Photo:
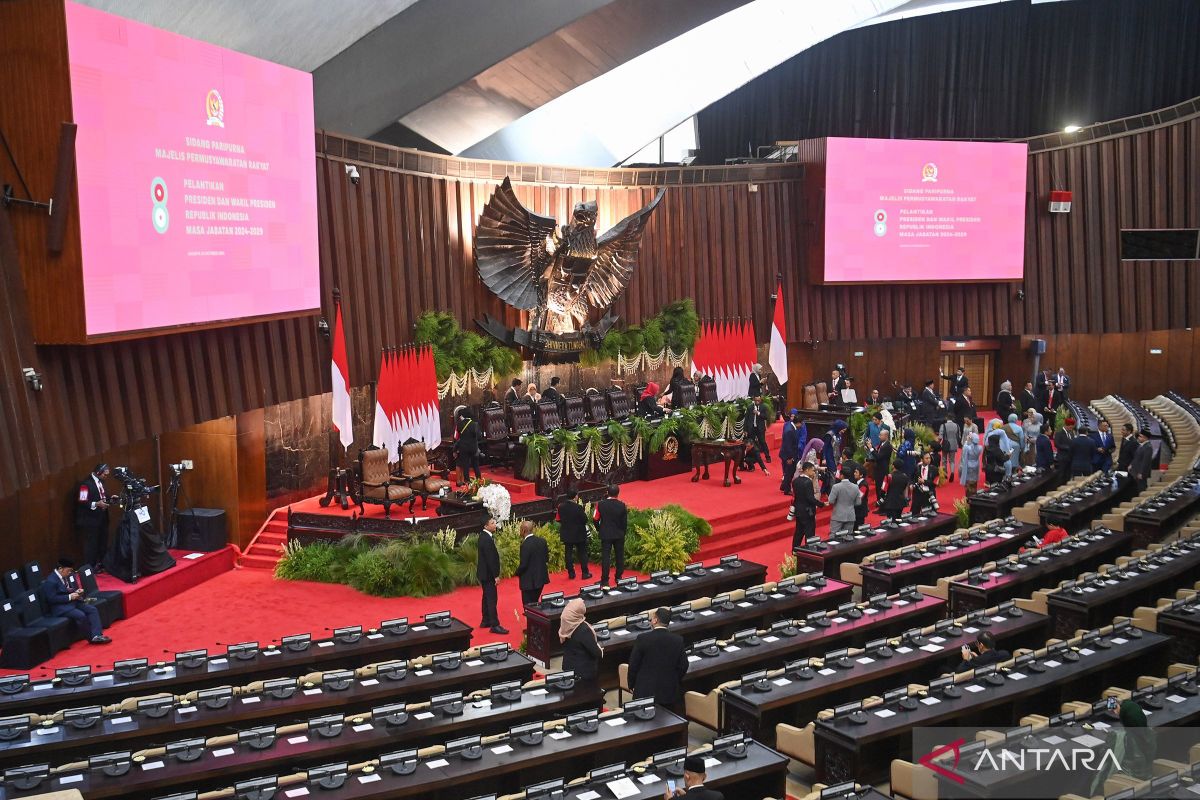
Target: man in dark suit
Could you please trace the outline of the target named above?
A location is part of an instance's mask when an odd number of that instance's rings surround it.
[[[669,608],[661,607],[653,612],[654,626],[651,631],[641,634],[636,640],[629,660],[628,679],[635,699],[653,697],[656,703],[678,713],[682,711],[683,688],[682,680],[689,667],[684,639],[678,634],[668,631],[671,615]]]
[[[1153,450],[1149,440],[1150,436],[1149,431],[1142,428],[1138,433],[1138,445],[1131,463],[1129,472],[1134,481],[1137,494],[1146,490],[1153,465]]]
[[[1031,409],[1041,412],[1034,394],[1032,382],[1026,382],[1024,389],[1021,392],[1018,399],[1023,412]]]
[[[842,366],[840,364],[832,370],[829,391],[830,395],[829,402],[834,405],[843,405],[842,391],[849,388],[843,373]]]
[[[983,631],[979,635],[973,648],[967,645],[961,646],[960,661],[955,668],[956,673],[964,672],[993,664],[1004,662],[1010,658],[1010,654],[1006,651],[997,649],[994,635],[988,631]]]
[[[558,406],[562,406],[563,397],[558,388],[560,381],[560,377],[556,375],[551,378],[549,386],[546,391],[541,394],[541,402],[553,402]]]
[[[968,387],[956,399],[954,403],[954,415],[959,427],[960,431],[963,430],[965,420],[970,420],[974,421],[978,415],[977,408],[973,401],[973,391]],[[1004,422],[1008,422],[1005,418]]]
[[[545,540],[534,534],[534,523],[528,519],[521,522],[522,540],[519,555],[519,562],[516,574],[519,579],[523,605],[532,605],[538,602],[543,589],[549,582],[547,565],[549,559],[548,546]]]
[[[1138,446],[1138,442],[1134,432],[1132,424],[1126,422],[1123,426],[1123,437],[1120,446],[1116,471],[1128,472],[1131,465]]]
[[[937,395],[933,388],[935,382],[932,378],[925,382],[925,385],[919,397],[919,402],[923,414],[928,415],[932,415],[943,403]]]
[[[1078,477],[1089,475],[1094,471],[1093,462],[1096,447],[1095,441],[1089,433],[1086,427],[1081,426],[1077,435],[1072,441],[1070,454],[1071,464],[1071,476]]]
[[[509,390],[505,393],[504,402],[506,406],[511,406],[522,400],[520,389],[522,385],[522,380],[519,376],[512,379]]]
[[[489,517],[478,537],[477,552],[477,575],[482,591],[482,614],[481,627],[489,629],[494,634],[505,635],[509,631],[500,625],[497,608],[498,593],[497,588],[501,570],[499,554],[494,541],[494,534],[497,528],[496,520]]]
[[[939,373],[942,380],[949,382],[949,394],[950,398],[955,398],[961,395],[964,389],[968,388],[969,382],[966,376],[964,367],[960,366],[955,369],[955,374],[951,376]]]
[[[669,786],[663,791],[665,800],[682,797],[688,800],[724,800],[724,796],[721,792],[705,787],[706,773],[705,760],[703,756],[696,755],[685,757],[684,764],[683,788],[678,788],[672,793]]]
[[[1098,425],[1098,430],[1091,435],[1095,449],[1093,460],[1093,469],[1107,473],[1112,470],[1113,462],[1113,454],[1116,444],[1109,427],[1108,420],[1099,420]]]
[[[109,498],[103,484],[110,472],[107,464],[101,463],[96,466],[90,475],[79,483],[76,493],[75,514],[75,527],[84,539],[85,559],[97,573],[103,571],[103,561],[106,556],[109,520]]]
[[[49,607],[51,616],[69,618],[81,629],[90,644],[103,644],[111,642],[110,638],[104,635],[99,614],[95,607],[83,601],[84,592],[74,575],[74,564],[66,559],[60,559],[57,568],[41,583],[40,590]]]
[[[575,558],[577,555],[583,579],[590,579],[592,575],[588,568],[587,527],[586,513],[583,508],[577,501],[577,493],[572,490],[567,490],[564,501],[558,507],[557,519],[560,524],[560,536],[564,544],[566,568],[570,579],[575,579]]]
[[[1072,417],[1067,417],[1064,421],[1064,426],[1054,433],[1055,457],[1056,466],[1060,471],[1069,474],[1071,469],[1072,457],[1072,446],[1077,434],[1075,426],[1077,421]]]
[[[890,471],[894,448],[890,440],[891,434],[890,429],[884,428],[880,432],[880,444],[874,451],[874,457],[873,476],[876,489],[876,499],[881,501],[883,497],[883,484]]]
[[[800,474],[793,480],[793,511],[795,526],[792,544],[793,551],[805,545],[809,537],[815,535],[815,516],[817,508],[824,505],[818,498],[816,490],[816,465],[810,461],[806,461],[801,465]]]
[[[781,461],[783,475],[779,491],[790,495],[791,486],[800,454],[799,449],[799,429],[795,422],[798,416],[798,409],[792,408],[789,412],[783,428],[779,456]]]
[[[1052,379],[1058,406],[1065,404],[1069,398],[1070,379],[1063,367],[1060,367]]]
[[[745,430],[744,435],[746,441],[758,449],[758,452],[764,455],[768,462],[772,459],[766,443],[765,435],[768,424],[762,403],[763,399],[761,393],[754,397],[746,415],[744,423]]]
[[[891,519],[899,519],[903,513],[908,501],[908,490],[912,482],[909,476],[903,469],[901,464],[897,462],[893,470],[888,477],[887,484],[881,503],[880,512]]]
[[[615,578],[618,582],[623,578],[624,564],[624,547],[627,530],[627,506],[618,499],[620,489],[616,484],[608,488],[608,497],[597,504],[595,514],[601,545],[601,584],[605,587],[609,586],[609,576],[610,564],[615,557]]]

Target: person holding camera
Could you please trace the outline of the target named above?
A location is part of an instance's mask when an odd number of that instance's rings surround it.
[[[826,505],[820,501],[816,490],[817,472],[815,462],[806,461],[801,465],[800,474],[793,480],[793,505],[788,519],[796,521],[792,544],[792,550],[805,546],[808,537],[815,534],[815,510]]]
[[[101,621],[98,611],[84,596],[84,592],[74,574],[74,564],[66,559],[60,559],[52,575],[46,578],[40,586],[41,593],[49,608],[51,616],[70,618],[82,631],[90,644],[105,644],[111,642],[110,638],[104,635]]]
[[[911,510],[913,514],[919,514],[931,507],[937,511],[936,488],[938,483],[939,475],[937,468],[932,464],[932,452],[926,451],[922,455],[915,480]]]
[[[86,563],[91,564],[96,573],[104,571],[103,561],[107,553],[107,545],[109,521],[109,497],[104,486],[104,480],[110,476],[110,470],[107,463],[96,464],[91,474],[78,484],[75,508],[75,527],[84,540],[84,548]]]

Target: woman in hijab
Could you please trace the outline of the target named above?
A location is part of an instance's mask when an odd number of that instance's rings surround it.
[[[917,465],[916,442],[916,432],[910,428],[905,428],[903,437],[903,441],[896,453],[895,462],[910,479],[915,477]]]
[[[1102,766],[1093,779],[1091,795],[1104,795],[1104,782],[1115,773],[1123,774],[1141,781],[1149,781],[1153,776],[1153,764],[1156,754],[1156,743],[1153,732],[1149,727],[1145,713],[1138,703],[1130,698],[1120,702],[1118,713],[1121,727],[1114,727],[1107,732],[1107,745],[1114,758],[1104,760]]]
[[[1015,412],[1008,415],[1005,430],[1011,444],[1009,474],[1020,470],[1021,464],[1021,456],[1025,449],[1026,443],[1025,432]]]
[[[1011,444],[1000,420],[996,419],[991,422],[991,429],[988,433],[985,440],[984,471],[988,484],[998,483],[1009,476],[1011,467],[1010,458]]]
[[[638,413],[648,418],[657,418],[663,416],[663,410],[658,404],[657,396],[659,391],[659,385],[652,381],[647,384],[640,397],[638,404]]]
[[[995,400],[995,409],[998,417],[1003,420],[1007,420],[1011,414],[1015,413],[1015,403],[1013,394],[1011,381],[1005,381],[1001,383],[1000,388]]]
[[[1032,409],[1026,409],[1024,413],[1024,418],[1022,425],[1025,435],[1025,446],[1020,462],[1026,466],[1034,466],[1036,458],[1036,442],[1042,426],[1041,415]]]
[[[838,419],[833,422],[829,431],[822,437],[823,443],[822,457],[824,470],[821,493],[827,495],[832,488],[834,478],[839,466],[839,455],[844,448],[843,433],[848,427],[844,420]]]
[[[598,669],[599,662],[603,655],[603,650],[599,645],[594,631],[585,618],[585,604],[583,599],[577,597],[569,601],[565,607],[560,619],[559,638],[563,645],[562,670],[573,672],[577,683],[597,685]]]
[[[753,365],[749,380],[748,397],[753,398],[762,395],[762,373],[763,367],[759,362]]]
[[[962,454],[959,466],[959,481],[965,488],[965,493],[968,498],[978,492],[978,484],[980,472],[980,464],[983,450],[977,433],[972,432],[966,435],[962,449]]]
[[[669,382],[667,396],[670,397],[672,408],[682,408],[683,398],[680,387],[688,381],[682,366],[676,366],[673,371]]]

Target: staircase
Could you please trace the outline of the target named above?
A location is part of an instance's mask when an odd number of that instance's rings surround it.
[[[780,494],[778,500],[765,505],[751,513],[731,514],[711,519],[712,533],[701,540],[701,547],[694,560],[707,561],[773,541],[785,540],[789,543],[795,524],[786,520],[787,510],[791,503],[791,497]]]
[[[242,555],[240,561],[241,567],[273,571],[277,562],[281,559],[287,539],[287,507],[274,509]]]

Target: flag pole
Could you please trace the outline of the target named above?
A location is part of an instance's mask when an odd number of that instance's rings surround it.
[[[326,495],[319,500],[319,506],[326,507],[336,499],[343,510],[347,510],[352,499],[350,484],[350,471],[342,465],[345,451],[340,440],[340,434],[331,423],[328,431],[329,453],[329,469]],[[332,292],[334,304],[334,324],[330,330],[328,340],[330,347],[329,362],[333,362],[337,336],[341,334],[337,326],[340,318],[341,291],[336,285]],[[330,386],[335,393],[339,390],[336,386]],[[347,382],[346,391],[350,388]]]

